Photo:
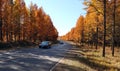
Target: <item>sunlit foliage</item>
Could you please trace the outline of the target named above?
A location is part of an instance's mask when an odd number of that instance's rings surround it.
[[[56,40],[58,36],[58,33],[56,29],[53,24],[52,20],[51,20],[50,16],[45,13],[42,7],[38,8],[39,7],[35,4],[31,3],[30,8],[27,8],[25,3],[24,0],[14,0],[14,2],[11,1],[13,0],[4,0],[2,1],[0,0],[1,6],[0,8],[1,12],[1,16],[0,16],[2,19],[2,30],[1,28],[2,34],[2,39],[4,40],[0,40],[5,42],[7,41],[11,41],[26,40],[35,41],[52,40]]]
[[[103,0],[85,0],[84,3],[84,5],[88,6],[84,9],[88,12],[87,13],[84,19],[82,19],[82,20],[80,23],[79,20],[78,20],[76,24],[77,24],[75,28],[74,29],[74,30],[72,29],[69,33],[62,37],[63,39],[72,40],[70,39],[74,40],[79,40],[80,42],[80,38],[82,37],[80,37],[83,33],[81,33],[81,29],[83,29],[84,34],[84,38],[83,36],[84,42],[93,43],[97,42],[96,41],[96,36],[97,32],[96,29],[98,26],[98,40],[99,44],[103,44],[103,30],[104,32],[103,25],[104,27],[103,22],[103,13],[104,15],[103,10]],[[106,16],[107,16],[106,25],[106,41],[107,45],[111,45],[112,37],[112,32],[113,16],[114,11],[113,13],[114,6],[113,8],[114,2],[114,0],[108,1],[110,0],[106,0],[107,2],[106,13],[107,11]],[[115,12],[116,16],[115,31],[115,44],[118,45],[119,45],[120,41],[119,35],[120,37],[119,29],[120,31],[119,27],[120,29],[120,0],[116,0],[116,10]],[[84,25],[82,27],[83,22],[81,22],[84,21]],[[72,36],[71,38],[68,37]],[[77,30],[78,32],[78,33],[76,32]],[[78,21],[79,23],[78,25]],[[72,32],[74,31],[74,33]],[[66,38],[70,38],[68,39]],[[73,34],[70,34],[71,33]]]

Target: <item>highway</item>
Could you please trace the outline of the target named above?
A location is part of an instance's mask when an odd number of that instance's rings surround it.
[[[37,46],[33,48],[25,48],[12,50],[8,50],[0,51],[0,71],[51,71],[55,66],[64,56],[67,51],[71,48],[72,48],[72,45],[68,44],[70,43],[65,43],[63,44],[58,44],[52,45],[50,49],[42,49],[37,47],[39,46]]]

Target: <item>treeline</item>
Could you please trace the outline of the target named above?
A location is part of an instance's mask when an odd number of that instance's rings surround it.
[[[110,47],[113,43],[117,46],[118,44],[120,47],[120,0],[106,0],[106,10],[105,8],[106,12],[106,28],[104,25],[104,19],[105,21],[104,17],[105,13],[104,15],[104,2],[105,0],[85,0],[84,3],[85,7],[86,5],[85,11],[86,9],[87,13],[85,17],[84,16],[80,16],[78,19],[75,27],[71,29],[72,30],[65,35],[61,37],[61,39],[68,40],[73,40],[71,41],[86,43],[91,44],[95,44],[99,43],[97,44],[102,45],[104,44],[104,31],[106,31],[105,37],[106,35],[105,43],[106,45],[110,45]]]
[[[58,33],[56,29],[53,24],[52,20],[51,20],[50,16],[45,13],[42,7],[40,9],[36,4],[32,4],[31,2],[30,8],[27,8],[25,3],[24,0],[0,0],[0,41],[4,42],[15,41],[23,40],[34,41],[51,40],[56,40],[58,36]]]

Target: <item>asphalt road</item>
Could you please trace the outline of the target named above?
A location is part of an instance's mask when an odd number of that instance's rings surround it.
[[[59,60],[61,60],[64,56],[67,51],[71,48],[73,47],[70,44],[66,43],[62,44],[58,44],[54,45],[49,49],[41,49],[37,47],[33,48],[26,48],[17,50],[1,51],[0,52],[0,71],[50,71],[51,68],[55,66],[55,64],[59,62]]]

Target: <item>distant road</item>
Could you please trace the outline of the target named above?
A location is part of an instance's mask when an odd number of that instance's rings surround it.
[[[50,70],[59,60],[63,58],[65,53],[71,48],[73,47],[70,44],[66,43],[62,44],[57,44],[53,45],[50,49],[39,49],[38,47],[32,48],[26,48],[18,50],[1,51],[0,52],[0,71],[50,71]]]

